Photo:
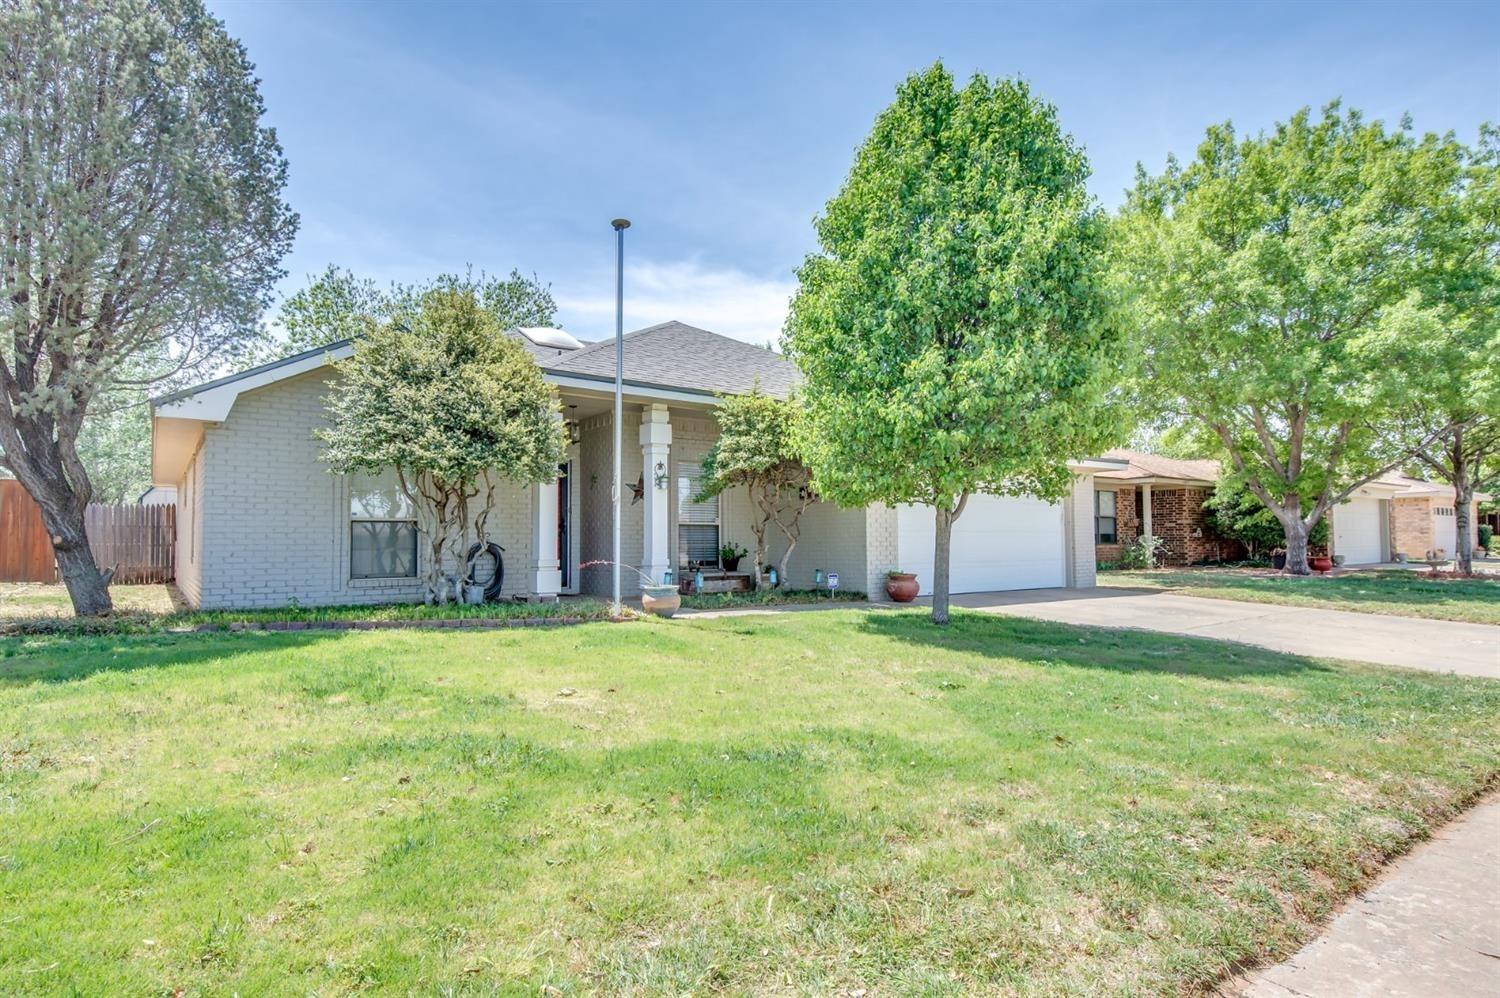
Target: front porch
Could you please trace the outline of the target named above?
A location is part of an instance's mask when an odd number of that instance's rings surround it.
[[[752,555],[747,555],[733,574],[724,572],[718,549],[729,542],[754,552],[753,507],[746,489],[735,489],[700,503],[701,462],[719,435],[710,397],[681,392],[648,393],[627,385],[621,430],[621,476],[625,498],[621,513],[621,594],[638,597],[642,581],[633,569],[654,581],[689,582],[700,565],[713,581],[704,589],[753,588]],[[534,487],[531,552],[527,590],[532,597],[564,595],[609,596],[612,590],[613,400],[606,385],[596,390],[573,387],[560,392],[570,440],[568,459],[556,484]],[[792,587],[811,588],[818,573],[841,572],[848,589],[868,590],[871,569],[866,557],[866,512],[818,502],[803,513],[801,537],[788,567]],[[768,557],[778,559],[785,548],[780,536],[768,536]]]

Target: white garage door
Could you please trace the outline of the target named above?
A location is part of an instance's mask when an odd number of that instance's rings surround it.
[[[1035,499],[974,495],[954,525],[951,549],[950,592],[957,593],[1064,586],[1065,582],[1065,552],[1062,507]],[[917,573],[923,596],[932,593],[935,514],[930,506],[907,505],[898,508],[898,554],[901,570]]]
[[[1347,565],[1369,564],[1382,561],[1381,528],[1381,500],[1356,498],[1337,507],[1333,514],[1333,553],[1343,555]]]
[[[1457,549],[1456,536],[1456,517],[1453,505],[1442,500],[1433,500],[1432,505],[1432,515],[1434,546],[1443,550],[1449,559],[1454,557]]]

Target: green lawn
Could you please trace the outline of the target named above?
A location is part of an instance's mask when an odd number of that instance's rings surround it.
[[[1289,577],[1260,570],[1212,569],[1161,569],[1149,571],[1111,571],[1098,573],[1099,585],[1166,589],[1204,597],[1494,624],[1500,624],[1500,576],[1488,579],[1428,579],[1418,572],[1399,570],[1363,571],[1337,576]]]
[[[1088,630],[961,612],[947,631],[934,630],[923,611],[849,611],[591,625],[551,630],[231,633],[0,639],[0,993],[138,993],[561,992],[1176,993],[1205,987],[1238,962],[1290,952],[1377,866],[1500,779],[1500,682],[1350,667],[1173,636]]]

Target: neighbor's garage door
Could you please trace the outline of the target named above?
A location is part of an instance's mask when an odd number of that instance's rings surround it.
[[[950,591],[956,593],[1065,586],[1065,547],[1061,506],[1034,499],[972,495],[952,531]],[[931,506],[908,506],[898,507],[898,554],[901,570],[917,573],[923,596],[932,593],[935,516]]]
[[[1434,500],[1431,502],[1432,514],[1434,546],[1444,551],[1447,557],[1452,558],[1457,554],[1457,542],[1456,517],[1453,505],[1443,500]]]
[[[1381,500],[1356,498],[1335,508],[1333,519],[1333,552],[1344,556],[1346,564],[1353,565],[1374,563],[1382,561]]]

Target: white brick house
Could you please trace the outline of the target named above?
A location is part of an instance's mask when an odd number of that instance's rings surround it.
[[[154,400],[152,481],[178,489],[178,586],[192,604],[207,608],[367,603],[419,600],[422,548],[388,482],[354,480],[328,471],[313,432],[327,422],[323,400],[335,361],[354,349],[344,342]],[[794,386],[795,369],[775,353],[672,321],[625,337],[623,560],[658,578],[670,567],[680,580],[693,562],[715,563],[720,542],[752,546],[749,497],[737,489],[708,504],[691,502],[700,459],[718,434],[714,411],[719,395],[759,388],[783,396]],[[556,483],[500,490],[488,532],[505,550],[504,593],[511,595],[608,594],[610,570],[579,566],[610,557],[611,525],[613,341],[583,346],[555,329],[516,331],[558,391],[573,442]],[[1093,474],[1119,463],[1079,460],[1072,497],[1059,504],[1003,497],[975,497],[955,526],[953,591],[1093,585]],[[917,572],[926,592],[932,574],[932,513],[923,507],[845,509],[819,502],[805,513],[787,584],[809,588],[816,570],[839,573],[842,587],[884,598],[884,575],[892,568]],[[639,591],[632,573],[622,577],[631,595]]]

